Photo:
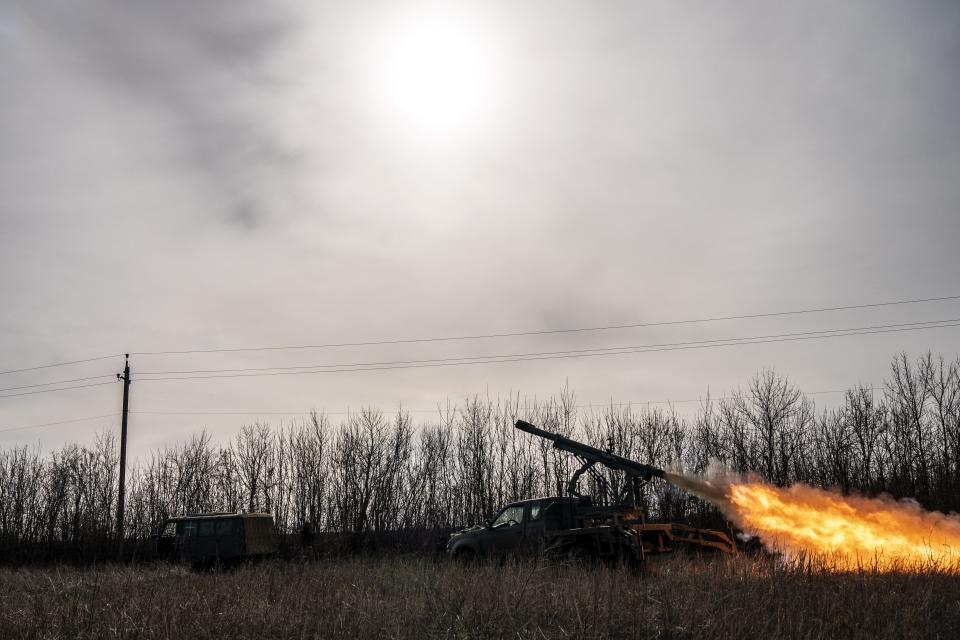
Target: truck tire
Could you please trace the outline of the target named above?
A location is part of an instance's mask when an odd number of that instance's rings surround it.
[[[568,564],[576,566],[595,562],[596,559],[594,553],[584,545],[580,544],[572,545],[567,551],[566,558]]]

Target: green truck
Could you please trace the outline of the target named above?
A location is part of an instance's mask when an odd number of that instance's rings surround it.
[[[278,551],[273,518],[270,513],[209,513],[170,518],[163,522],[155,538],[157,556],[162,559],[189,564],[197,568],[212,566],[216,564],[225,565],[276,555]]]

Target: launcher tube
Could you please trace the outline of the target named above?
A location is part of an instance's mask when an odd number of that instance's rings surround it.
[[[626,472],[630,474],[642,477],[647,480],[653,477],[664,477],[664,470],[631,460],[615,454],[609,453],[585,444],[539,428],[523,420],[518,420],[515,424],[516,428],[536,436],[553,441],[553,447],[579,456],[585,459],[600,463],[612,469]]]

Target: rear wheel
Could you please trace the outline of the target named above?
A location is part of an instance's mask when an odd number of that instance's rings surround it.
[[[633,571],[643,571],[645,564],[644,556],[642,550],[634,548],[628,545],[624,545],[620,550],[620,553],[610,558],[613,566],[626,569]]]
[[[567,562],[572,565],[582,565],[594,562],[596,558],[593,552],[583,544],[577,544],[572,546],[567,550],[566,557]]]

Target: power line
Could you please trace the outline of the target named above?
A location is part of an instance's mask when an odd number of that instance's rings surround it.
[[[206,416],[259,415],[291,415],[302,416],[311,414],[314,410],[285,410],[200,410],[193,411],[185,410],[148,410],[130,411],[131,414],[145,415]],[[681,404],[706,401],[707,396],[699,398],[671,400],[632,400],[619,402],[599,403],[588,403],[572,405],[576,408],[597,408],[650,405],[666,405]],[[804,396],[845,393],[852,389],[833,389],[825,390],[802,392]],[[356,411],[337,411],[317,410],[318,415],[347,415]],[[437,412],[438,408],[431,409],[401,409],[405,413],[432,413]],[[709,396],[711,401],[732,400],[735,396]],[[874,386],[870,385],[868,389],[873,390]]]
[[[573,405],[578,408],[590,408],[616,406],[651,405],[651,404],[662,405],[668,405],[692,403],[697,402],[704,402],[708,397],[703,397],[699,398],[675,400],[663,400],[629,401],[617,403],[598,403]],[[831,390],[825,390],[805,392],[801,391],[803,396],[845,393],[853,389],[833,389]],[[732,400],[735,396],[709,396],[710,401]],[[872,391],[874,388],[871,384],[868,388]]]
[[[0,389],[0,392],[48,386],[98,379],[109,378],[114,378],[114,375],[101,375],[97,376],[92,376],[67,380],[62,380],[58,381],[13,387],[4,388]]]
[[[111,417],[115,417],[120,414],[106,414],[98,416],[93,416],[68,420],[23,426],[10,428],[0,429],[0,433],[10,432],[58,425],[74,423],[106,418]]]
[[[130,411],[131,414],[146,415],[175,415],[179,416],[192,415],[309,415],[312,411],[291,411],[287,410],[279,411],[210,411],[206,410],[198,411],[160,411],[145,410],[141,411]],[[706,398],[677,400],[655,400],[627,401],[615,403],[590,403],[573,405],[577,408],[597,408],[650,405],[670,405],[704,401]],[[5,433],[66,424],[70,424],[100,419],[119,417],[119,413],[112,413],[95,416],[8,428],[0,429],[0,433]],[[803,395],[812,395],[846,393],[850,389],[836,389],[819,391],[803,392]],[[405,413],[434,413],[440,409],[406,409]],[[322,415],[347,415],[354,412],[344,411],[317,411]],[[710,397],[716,401],[733,399],[733,396]]]
[[[145,410],[141,411],[130,411],[131,414],[146,415],[298,415],[308,415],[312,411],[291,411],[287,410],[279,411],[210,411],[206,410],[198,411],[158,411]],[[573,405],[577,408],[597,408],[650,405],[670,405],[705,401],[706,397],[694,399],[670,400],[653,400],[627,401],[615,403],[590,403]],[[95,416],[8,428],[0,429],[0,433],[5,433],[59,425],[76,423],[107,418],[115,418],[121,414],[115,413]],[[804,396],[827,394],[846,393],[851,389],[836,389],[830,390],[803,392]],[[345,411],[317,411],[322,415],[347,415],[353,412]],[[440,409],[423,409],[405,410],[406,413],[433,413]],[[712,400],[729,400],[734,396],[721,396],[709,398]],[[869,388],[873,390],[872,384]]]
[[[104,382],[102,383],[97,383],[52,389],[48,389],[33,391],[10,394],[0,395],[0,398],[7,398],[21,396],[40,394],[76,389],[95,387],[113,384],[115,382]]]
[[[188,374],[259,372],[294,370],[308,370],[325,368],[344,367],[376,366],[471,360],[483,360],[494,358],[601,352],[643,348],[715,343],[744,340],[754,338],[731,338],[714,340],[676,343],[664,343],[653,345],[628,346],[547,352],[536,352],[517,354],[508,354],[488,356],[469,356],[450,358],[333,364],[327,365],[320,364],[296,366],[252,368],[144,372],[140,375],[157,376]],[[858,330],[909,326],[960,321],[959,319],[953,319],[863,327],[798,333],[780,334],[759,337],[766,338],[783,337]],[[72,383],[107,378],[113,379],[114,375],[100,375],[11,387],[0,388],[0,393],[10,391]],[[86,385],[67,388],[81,388]],[[55,392],[60,389],[50,389]]]
[[[610,352],[627,350],[692,345],[699,345],[765,338],[780,338],[888,328],[937,324],[949,322],[960,322],[960,318],[950,319],[858,327],[839,329],[829,329],[805,332],[798,332],[758,336],[644,345],[632,345],[624,346],[507,354],[496,354],[488,356],[463,356],[457,357],[347,363],[247,368],[141,372],[140,375],[149,376],[230,373],[271,372],[323,369],[347,367],[364,367],[462,361],[550,355]]]
[[[851,305],[845,305],[759,313],[677,320],[545,330],[517,331],[485,334],[347,342],[299,345],[155,351],[131,352],[131,355],[149,356],[260,351],[273,351],[401,344],[456,341],[588,332],[723,321],[788,316],[847,310],[875,308],[944,301],[960,300],[960,295],[910,299]],[[122,357],[122,353],[0,371],[0,375],[5,375],[98,361]]]
[[[84,359],[49,364],[9,370],[4,371],[0,371],[0,375],[10,374],[37,370],[71,365],[90,362],[99,361],[116,357],[122,357],[124,354],[110,354],[112,355],[107,355]]]
[[[354,371],[369,371],[515,362],[655,352],[782,342],[922,330],[960,326],[960,318],[941,320],[793,333],[735,338],[588,349],[479,356],[371,363],[316,365],[305,367],[276,367],[267,369],[213,370],[190,372],[168,372],[174,374],[204,373],[204,375],[168,375],[164,377],[139,378],[140,381],[184,380],[331,373],[342,373]],[[142,373],[142,375],[160,375],[166,372]]]
[[[787,316],[846,310],[864,309],[953,300],[960,299],[959,295],[851,305],[835,306],[783,311],[677,320],[547,330],[523,331],[469,335],[381,340],[300,345],[199,349],[162,351],[133,352],[130,354],[143,356],[246,352],[255,351],[274,351],[386,345],[471,340],[570,333],[603,331],[625,329],[722,321]]]
[[[283,410],[245,411],[213,411],[209,410],[193,411],[170,411],[166,410],[158,411],[144,410],[136,411],[130,410],[129,414],[146,415],[299,415],[308,415],[312,412],[308,410],[295,411]],[[318,411],[318,413],[333,415],[343,414],[348,412],[336,412]]]

